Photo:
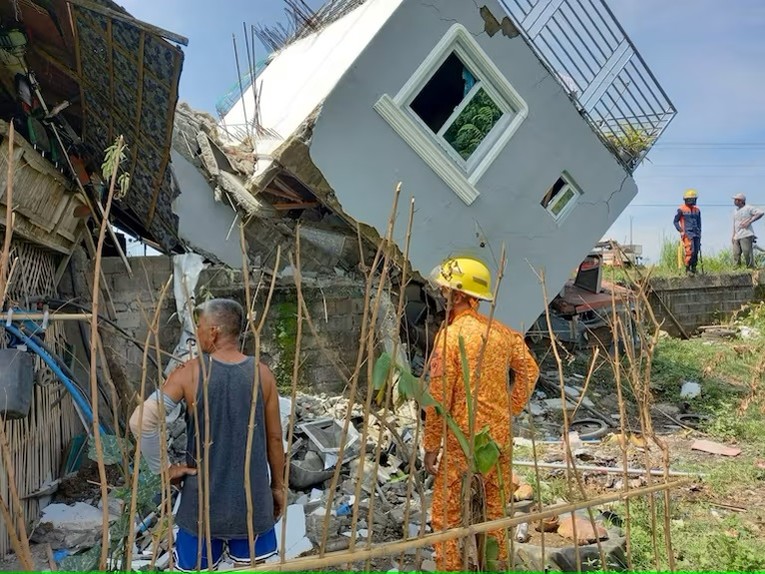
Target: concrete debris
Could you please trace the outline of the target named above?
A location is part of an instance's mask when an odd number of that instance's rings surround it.
[[[529,413],[533,416],[542,416],[547,412],[544,406],[537,401],[532,400],[528,404],[528,409]]]
[[[101,537],[103,512],[96,507],[80,502],[73,505],[59,504],[51,504],[45,508],[32,536],[32,540],[37,543],[48,543],[54,550],[93,547]]]
[[[307,435],[309,439],[318,450],[320,452],[324,454],[338,454],[342,446],[344,422],[331,418],[324,418],[308,422],[300,425],[300,430]],[[345,449],[353,447],[360,438],[358,431],[353,426],[349,425],[347,434],[345,438]]]
[[[590,520],[577,516],[568,515],[560,520],[560,524],[558,528],[558,535],[569,540],[576,541],[580,545],[594,543],[600,540],[606,540],[609,536],[607,530],[596,522],[594,530]],[[573,533],[576,529],[576,535]]]
[[[701,386],[699,383],[688,381],[684,381],[680,393],[680,397],[684,399],[691,399],[700,396],[702,391]]]
[[[312,550],[314,545],[307,536],[307,524],[304,507],[297,505],[291,505],[287,507],[286,518],[286,534],[284,546],[285,550],[285,559],[288,560],[294,559]],[[275,531],[277,535],[277,540],[281,541],[282,525],[283,517],[275,526]],[[268,562],[276,562],[280,560],[280,555],[278,554],[265,561]]]
[[[516,490],[513,494],[515,501],[521,501],[532,500],[534,496],[534,492],[532,486],[528,484],[521,484]]]
[[[760,336],[760,332],[758,329],[746,326],[739,326],[738,328],[739,336],[745,340],[752,339],[756,338]]]
[[[531,535],[529,531],[529,525],[526,521],[525,523],[520,524],[516,527],[514,536],[516,541],[520,543],[526,543],[531,539]]]
[[[351,411],[351,420],[342,461],[337,459],[345,416],[349,408],[347,399],[340,397],[315,396],[298,394],[295,404],[295,434],[291,451],[290,484],[289,502],[303,511],[306,538],[316,547],[322,542],[327,504],[330,508],[327,536],[327,548],[344,549],[352,535],[352,515],[357,514],[355,536],[360,539],[372,538],[375,543],[398,539],[411,533],[416,536],[421,528],[430,529],[423,521],[430,518],[422,512],[423,504],[417,491],[412,493],[407,515],[407,486],[408,462],[413,445],[417,411],[407,412],[403,409],[397,414],[387,414],[385,420],[375,415],[368,416],[367,445],[361,445],[361,433],[365,419],[362,405],[354,405]],[[329,488],[338,462],[341,466],[337,490],[333,499],[329,500]],[[355,497],[359,476],[361,499]],[[373,528],[367,522],[371,509],[373,519]],[[379,464],[375,463],[379,445]]]
[[[111,519],[114,520],[118,519],[121,514],[122,514],[125,507],[125,502],[122,500],[112,496],[109,496],[107,500],[108,507],[108,511]],[[98,506],[99,512],[103,507],[103,501],[99,499]]]

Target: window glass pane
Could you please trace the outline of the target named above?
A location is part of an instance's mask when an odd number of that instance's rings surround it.
[[[444,134],[444,138],[460,155],[465,160],[469,159],[475,150],[496,124],[502,116],[502,111],[483,88],[479,88],[469,102]]]
[[[426,84],[411,104],[411,108],[434,133],[438,132],[460,104],[477,80],[453,52],[444,62]]]
[[[551,209],[552,213],[556,216],[558,216],[569,202],[574,198],[575,192],[569,187],[560,199],[556,202],[554,204]]]

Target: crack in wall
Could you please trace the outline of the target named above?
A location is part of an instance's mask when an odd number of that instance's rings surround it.
[[[450,18],[444,18],[441,14],[440,8],[433,4],[423,2],[420,4],[424,7],[432,8],[436,13],[441,21],[445,22],[449,22],[457,24],[462,23],[456,19]],[[485,34],[485,30],[480,32],[476,33],[471,30],[467,30],[474,38],[478,38]],[[477,3],[475,8],[478,8]]]
[[[624,186],[631,177],[630,174],[626,174],[618,189],[611,192],[607,198],[592,202],[588,202],[582,201],[578,202],[582,205],[596,206],[605,203],[607,209],[607,213],[611,214],[611,207],[610,203],[615,196],[623,191]]]

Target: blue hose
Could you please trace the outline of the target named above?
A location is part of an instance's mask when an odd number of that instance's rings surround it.
[[[66,375],[55,360],[31,338],[26,335],[13,324],[6,324],[5,329],[11,334],[23,343],[40,357],[59,379],[73,398],[79,409],[83,412],[90,423],[93,424],[93,413],[91,407],[71,380]],[[99,429],[102,434],[106,434],[104,427],[99,423]]]

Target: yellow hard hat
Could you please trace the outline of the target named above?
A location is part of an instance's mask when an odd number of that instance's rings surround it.
[[[694,189],[689,189],[685,191],[684,196],[683,194],[684,199],[694,199],[698,198],[698,194],[696,190]]]
[[[484,301],[493,301],[493,294],[491,288],[491,273],[488,267],[480,260],[470,257],[453,257],[445,260],[439,267],[434,270],[432,277],[433,281],[439,286],[455,290]]]

